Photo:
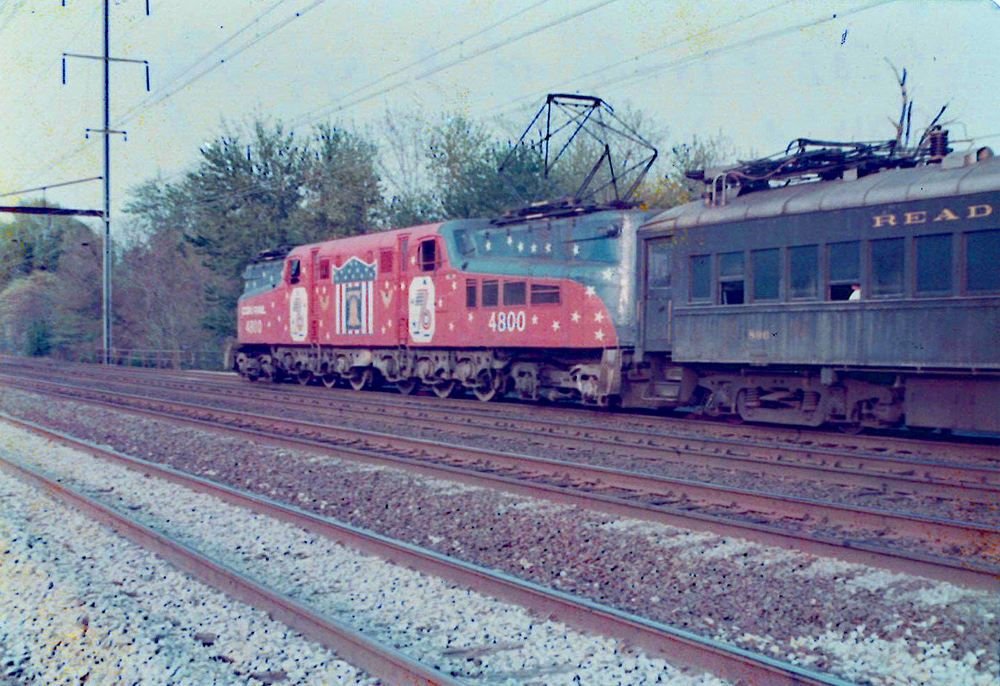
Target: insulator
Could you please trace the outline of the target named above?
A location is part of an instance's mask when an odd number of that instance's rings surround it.
[[[934,126],[928,136],[929,141],[930,155],[933,157],[945,157],[950,151],[948,144],[948,130],[943,130],[941,126]]]
[[[805,391],[803,397],[801,410],[807,412],[817,410],[820,396],[818,392],[814,391]]]
[[[746,407],[760,407],[761,403],[759,389],[758,387],[752,387],[747,389],[746,394]]]

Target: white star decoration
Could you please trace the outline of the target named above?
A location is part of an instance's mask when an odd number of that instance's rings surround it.
[[[519,241],[517,245],[517,248],[518,252],[523,252],[524,248],[524,243],[520,241]]]
[[[533,315],[532,318],[532,325],[537,325],[538,323],[538,317],[537,315]]]
[[[385,334],[385,326],[382,326],[380,332],[382,333],[380,334]]]
[[[551,253],[551,243],[546,243],[544,248],[546,253]]]
[[[553,331],[557,331],[560,329],[560,325],[558,321],[553,321],[552,323],[552,327]]]
[[[598,330],[595,334],[596,339],[600,341],[604,339],[604,334],[602,330]]]
[[[604,317],[603,312],[598,311],[595,315],[595,321],[598,322],[603,322]]]
[[[533,254],[537,252],[537,244],[533,243],[532,243],[530,247],[530,252]]]
[[[513,239],[511,235],[507,235],[506,240],[507,245],[509,246],[513,244]]]
[[[443,298],[439,298],[437,304],[438,308],[442,308],[443,306]]]
[[[492,242],[488,240],[485,242],[485,246],[484,246],[486,251],[490,251],[492,247]]]
[[[410,257],[410,263],[414,265],[417,263],[417,259],[415,255]]]
[[[614,270],[611,268],[606,268],[602,273],[603,277],[607,280],[612,280],[614,275]]]
[[[452,290],[456,290],[458,285],[457,282],[458,281],[452,281],[451,284]]]
[[[594,296],[596,293],[595,288],[592,286],[587,286],[585,292],[587,296]]]
[[[470,312],[468,315],[468,321],[471,322],[473,321],[473,313]]]
[[[577,312],[573,312],[571,316],[573,322],[575,323],[580,321],[580,314]]]
[[[455,327],[453,322],[449,322],[448,326],[450,331],[453,331]]]
[[[572,249],[572,253],[574,256],[579,255],[580,251],[580,247],[578,244],[574,244]]]

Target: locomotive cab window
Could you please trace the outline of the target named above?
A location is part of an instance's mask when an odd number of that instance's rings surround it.
[[[300,260],[296,259],[288,261],[288,268],[287,272],[288,276],[288,283],[293,284],[299,283],[301,276],[301,265]]]
[[[560,289],[558,285],[531,284],[531,305],[546,304],[560,304]]]
[[[504,305],[510,306],[513,305],[522,305],[526,304],[526,284],[524,281],[510,282],[505,281],[503,285],[503,297]]]
[[[477,305],[477,292],[478,284],[476,279],[467,279],[465,283],[466,285],[466,307],[471,308],[475,308]]]
[[[420,243],[419,254],[419,262],[422,271],[435,271],[438,267],[438,259],[436,247],[436,242],[433,238]]]
[[[828,272],[829,276],[828,291],[828,299],[836,301],[856,300],[860,298],[860,245],[857,240],[848,242],[834,243],[828,245]]]
[[[482,286],[482,296],[481,301],[483,307],[496,307],[499,302],[499,281],[494,279],[495,280],[484,280]]]
[[[330,263],[329,259],[321,259],[319,263],[319,279],[329,279],[330,275]]]
[[[998,266],[1000,262],[1000,230],[988,230],[965,233],[966,287],[969,292],[1000,291],[1000,270]]]
[[[719,296],[720,304],[741,304],[745,302],[744,285],[745,261],[743,252],[719,253]]]

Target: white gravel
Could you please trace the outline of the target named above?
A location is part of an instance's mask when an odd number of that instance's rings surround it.
[[[694,674],[636,652],[614,640],[583,634],[558,623],[532,616],[522,608],[449,585],[437,579],[350,550],[287,525],[226,504],[214,498],[155,480],[5,426],[0,429],[0,449],[84,492],[203,552],[425,663],[469,680],[487,679],[491,685],[670,684],[677,686],[721,686],[724,682],[710,675]],[[283,671],[289,683],[311,683],[333,658],[287,648],[287,632],[273,629],[253,632],[264,639],[264,645],[246,639],[254,625],[249,612],[236,618],[200,624],[196,630],[219,636],[208,653],[224,655],[234,663],[212,665],[216,672],[232,672],[235,665],[246,666],[240,671]],[[122,589],[163,601],[165,607],[196,605],[203,592],[147,584],[167,572],[159,571],[124,579],[92,582],[107,585],[120,581]],[[167,625],[151,617],[130,620],[135,632],[133,656],[118,660],[137,670],[142,663],[154,663],[163,670],[177,664],[155,654],[154,636]],[[11,633],[8,644],[16,641],[32,670],[50,648],[50,642],[36,643],[32,631]],[[88,653],[74,659],[81,677],[101,656]],[[50,539],[51,530],[37,534],[50,550],[70,544]],[[105,534],[103,549],[132,548]],[[112,570],[89,561],[97,578]],[[52,614],[21,602],[19,611]],[[71,588],[74,581],[59,579],[59,589]],[[107,557],[106,551],[93,550],[86,557]],[[79,558],[79,548],[59,551]],[[60,616],[60,627],[73,620]],[[168,683],[182,683],[170,676]]]
[[[265,684],[281,678],[281,683],[306,685],[349,684],[372,686],[378,683],[316,644],[310,643],[257,610],[234,601],[189,578],[150,553],[10,477],[0,473],[0,683],[11,685],[113,685],[126,684],[188,686]]]

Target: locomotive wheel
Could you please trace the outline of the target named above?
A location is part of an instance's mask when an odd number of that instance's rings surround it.
[[[303,369],[299,371],[299,372],[296,376],[298,383],[303,386],[308,385],[313,381],[313,375],[311,371]]]
[[[338,381],[338,376],[331,374],[325,374],[320,377],[323,384],[326,388],[332,388],[336,385]]]
[[[440,398],[445,398],[452,397],[456,394],[459,387],[457,381],[452,380],[439,383],[432,387],[435,394]]]
[[[497,397],[500,387],[499,379],[496,377],[495,373],[489,370],[484,370],[477,376],[476,385],[473,389],[474,394],[480,401],[487,402],[491,401]]]
[[[401,395],[409,395],[415,392],[419,383],[416,378],[408,378],[396,382],[396,387]]]
[[[359,391],[370,385],[373,377],[372,370],[371,368],[366,368],[356,376],[349,379],[349,383],[354,390]]]

